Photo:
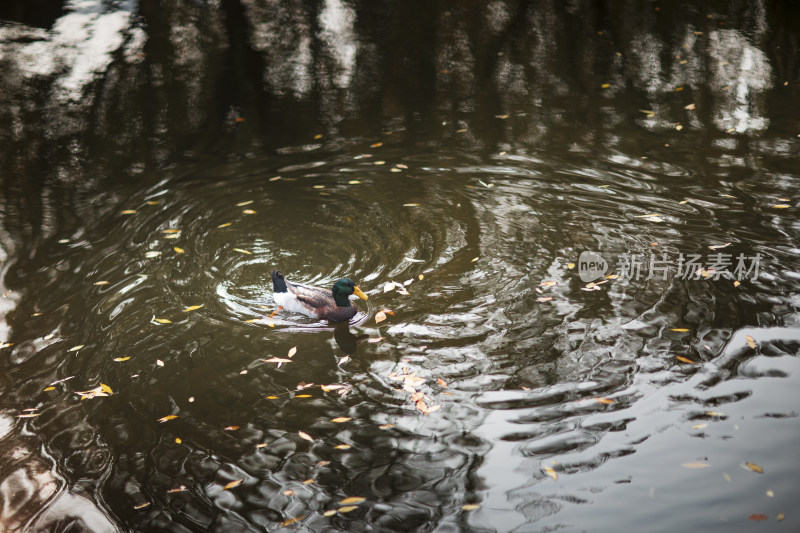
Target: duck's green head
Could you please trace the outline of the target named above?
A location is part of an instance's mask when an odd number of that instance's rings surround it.
[[[345,278],[336,282],[333,287],[332,292],[337,306],[342,307],[346,307],[350,305],[349,298],[348,300],[349,295],[355,294],[360,298],[364,300],[368,300],[368,296],[356,286],[352,280]]]

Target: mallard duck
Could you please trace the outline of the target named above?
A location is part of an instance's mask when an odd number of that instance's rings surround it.
[[[287,281],[280,271],[272,271],[273,291],[274,289],[273,300],[284,309],[304,314],[311,317],[340,322],[348,321],[357,313],[357,309],[350,303],[349,296],[353,294],[364,300],[368,299],[367,295],[359,289],[352,280],[345,278],[338,280],[330,290]]]

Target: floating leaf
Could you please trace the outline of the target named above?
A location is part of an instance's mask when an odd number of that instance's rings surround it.
[[[183,492],[187,490],[187,487],[184,485],[179,486],[181,487],[170,489],[166,492],[169,493],[174,493]]]
[[[172,420],[178,418],[178,415],[168,415],[156,420],[160,423],[166,422],[170,420]]]
[[[182,248],[178,247],[173,247],[173,249],[176,253],[180,254],[184,254],[185,252],[186,251]]]
[[[77,351],[83,348],[86,345],[77,345],[67,350],[67,352],[72,352]]]
[[[256,214],[256,211],[250,209],[246,209],[242,211],[243,214],[247,214],[249,215]]]
[[[776,208],[783,209],[791,207],[789,204],[776,204],[771,207]]]
[[[297,353],[297,347],[295,346],[291,348],[290,349],[288,352],[288,357],[291,358]]]
[[[250,251],[238,248],[233,248],[233,251],[235,251],[239,253],[250,255],[252,255],[252,251],[251,253]]]
[[[613,400],[608,398],[602,397],[597,397],[599,398],[594,398],[594,401],[600,403],[608,405],[614,404],[616,402]]]
[[[712,466],[708,463],[704,462],[686,462],[688,463],[684,463],[680,466],[687,468],[696,469],[706,468]]]
[[[466,511],[470,511],[478,509],[481,507],[479,504],[466,504],[462,505],[462,510]]]
[[[182,439],[178,437],[176,437],[174,441],[176,444],[180,444],[182,443]]]
[[[753,349],[757,348],[756,347],[756,343],[753,337],[748,335],[746,335],[746,341],[749,347]]]
[[[100,383],[100,387],[102,391],[107,393],[109,394],[113,394],[113,390],[107,385],[103,383]]]
[[[379,429],[386,430],[384,429],[389,429],[395,427],[395,424],[391,423],[387,424],[384,424],[379,426]]]
[[[688,332],[691,330],[684,328],[671,328],[671,331],[678,332]]]
[[[105,281],[98,281],[93,284],[96,286],[106,285],[110,283],[111,282],[107,281],[103,280]]]
[[[541,303],[551,301],[553,300],[553,297],[540,297],[536,299],[536,301]]]
[[[150,502],[146,502],[135,506],[134,508],[135,510],[139,510],[147,507],[151,505],[151,503]]]
[[[720,417],[725,416],[725,414],[721,412],[711,411],[709,411],[704,414],[707,416]]]
[[[187,307],[182,311],[184,312],[190,312],[204,307],[206,305],[204,304],[198,304],[200,305],[195,305]]]
[[[32,418],[40,415],[42,413],[23,413],[25,414],[21,414],[17,415],[17,418]]]
[[[336,515],[338,511],[336,510],[328,510],[323,513],[324,518],[325,517],[328,517]]]
[[[552,468],[548,467],[544,467],[544,472],[554,480],[557,480],[558,478],[557,472]]]
[[[223,490],[229,490],[238,486],[245,480],[243,479],[240,479],[229,482],[223,488]]]
[[[270,395],[271,396],[267,396],[266,399],[275,400],[273,399],[278,399],[278,396]]]
[[[351,445],[345,444],[341,444],[336,446],[335,445],[335,449],[345,450],[351,448]]]
[[[386,314],[384,311],[380,311],[375,314],[375,320],[376,324],[386,320]]]
[[[356,504],[360,503],[366,500],[367,499],[363,497],[353,496],[352,497],[348,497],[340,501],[339,503],[343,505]]]
[[[436,380],[439,385],[445,388],[448,388],[448,384],[442,378],[438,377],[437,376]]]
[[[471,262],[473,262],[473,263],[478,261],[480,258],[481,257],[476,257],[472,259]]]
[[[404,257],[405,260],[410,262],[417,263],[424,263],[424,260],[411,258],[409,257]]]
[[[253,200],[246,200],[248,201],[243,201],[236,204],[239,207],[241,207],[252,204],[255,201]]]
[[[233,426],[228,426],[223,429],[226,431],[234,431],[239,429],[241,427],[237,425],[231,425]]]
[[[156,363],[159,367],[164,367],[165,365],[165,364],[162,360],[158,359],[157,358]]]
[[[754,463],[748,462],[744,463],[745,468],[757,473],[762,473],[764,472],[762,467]]]
[[[55,388],[54,386],[49,386],[44,389],[44,393],[45,392],[51,391],[56,389]]]
[[[682,356],[676,356],[676,359],[682,362],[690,364],[696,364],[696,362],[692,360]]]
[[[359,508],[356,506],[345,506],[338,509],[339,514],[340,513],[349,513]]]
[[[122,357],[114,358],[113,360],[116,362],[123,362],[128,360],[131,358],[128,356],[126,357]]]
[[[611,85],[609,83],[605,83],[600,86],[602,89],[606,89],[610,87]]]
[[[726,243],[718,245],[712,245],[708,246],[709,249],[714,250],[725,248],[731,245],[730,241]]]
[[[337,423],[341,423],[346,422],[351,420],[351,418],[347,417],[337,417],[332,419],[331,418],[331,422]]]
[[[217,226],[218,229],[224,228],[229,226],[233,224],[229,222],[226,223],[224,223]]]
[[[160,324],[171,324],[172,322],[172,321],[168,319],[159,318],[155,318],[152,320]]]
[[[741,282],[737,280],[736,279],[733,283],[734,287],[737,287],[741,285]]]
[[[290,363],[293,361],[290,359],[273,357],[269,359],[262,359],[263,362],[272,363],[276,363],[281,364],[286,363]]]
[[[148,258],[153,258],[157,257],[161,255],[161,252],[159,251],[149,251],[145,253],[145,257]]]
[[[337,361],[337,366],[340,366],[350,361],[351,360],[350,356],[345,356],[343,357]]]
[[[700,424],[696,424],[692,426],[692,429],[696,430],[700,430],[705,428],[709,425],[706,423],[702,423]]]
[[[282,527],[288,526],[298,522],[302,520],[306,516],[299,516],[297,517],[288,519],[283,521],[280,525]]]
[[[124,210],[120,211],[120,214],[128,215],[130,214],[134,214],[138,211],[131,209],[127,209],[129,210]]]
[[[748,520],[757,521],[763,521],[768,519],[768,516],[761,514],[753,514],[748,517]]]
[[[302,431],[298,431],[298,435],[303,439],[309,441],[313,441],[313,438],[308,434]]]

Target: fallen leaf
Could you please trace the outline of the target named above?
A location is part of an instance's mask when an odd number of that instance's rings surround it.
[[[331,422],[338,423],[342,423],[351,420],[351,418],[347,417],[338,417],[331,419]]]
[[[314,484],[315,482],[315,480],[311,478],[305,480],[301,483],[304,485]]]
[[[186,251],[182,248],[178,247],[173,247],[173,249],[176,253],[180,254],[184,254],[185,252]]]
[[[340,513],[348,513],[359,508],[356,506],[345,506],[338,509],[339,514]]]
[[[122,357],[114,358],[113,360],[116,362],[123,362],[128,360],[131,358],[128,356],[126,357]]]
[[[182,439],[178,437],[176,437],[174,441],[176,444],[180,444],[182,443]]]
[[[462,510],[466,511],[470,511],[475,510],[480,508],[480,504],[466,504],[462,505]]]
[[[137,505],[133,508],[136,510],[139,510],[147,507],[151,505],[151,503],[149,502],[145,502],[145,503]]]
[[[536,301],[541,303],[551,301],[553,300],[553,297],[540,297],[536,299]]]
[[[128,215],[129,214],[134,214],[138,211],[131,209],[127,209],[129,210],[124,210],[120,211],[120,214]]]
[[[229,222],[228,223],[224,223],[217,226],[218,229],[224,228],[229,226],[233,224]]]
[[[600,86],[602,89],[606,89],[610,87],[611,85],[609,83],[605,83]]]
[[[160,423],[161,423],[178,418],[178,415],[168,415],[156,420]]]
[[[158,359],[157,358],[156,363],[159,367],[164,367],[165,365],[165,364],[162,360]]]
[[[249,214],[247,215],[256,214],[256,211],[250,209],[246,209],[241,212],[244,214]]]
[[[792,207],[788,204],[776,204],[771,207],[776,208],[782,209]]]
[[[471,262],[473,262],[473,263],[478,261],[480,258],[481,257],[476,257],[472,259]]]
[[[552,468],[548,467],[544,467],[544,472],[554,480],[557,480],[558,478],[557,472]]]
[[[749,462],[745,462],[747,463],[744,463],[744,467],[754,472],[759,473],[764,473],[763,468],[758,465],[754,463]]]
[[[286,363],[290,363],[293,361],[290,359],[273,357],[269,359],[262,359],[263,362],[272,363],[277,363],[281,364]]]
[[[252,204],[255,201],[253,200],[246,200],[248,201],[243,201],[236,204],[239,207],[241,207]]]
[[[708,463],[704,462],[687,462],[689,463],[684,463],[680,466],[687,468],[695,469],[706,468],[712,466]]]
[[[335,445],[335,449],[345,450],[348,449],[349,449],[353,446],[345,444],[341,444],[336,446]]]
[[[295,492],[291,489],[286,489],[288,490],[284,490],[282,494],[285,496],[291,496],[295,494]]]
[[[386,320],[386,314],[384,311],[380,311],[375,314],[375,322],[378,323],[382,322],[382,321]]]
[[[753,349],[757,348],[756,347],[756,343],[752,336],[746,335],[746,341],[749,347]]]
[[[705,428],[709,425],[706,423],[702,423],[700,424],[696,424],[692,426],[692,429],[696,430],[700,430]]]
[[[234,431],[239,429],[241,427],[237,425],[231,425],[233,426],[228,426],[223,429],[226,431]]]
[[[188,312],[196,310],[204,307],[205,304],[198,304],[200,305],[195,305],[187,307],[182,311],[184,312]]]
[[[245,480],[243,479],[240,479],[229,482],[223,488],[223,490],[229,490],[238,486]]]
[[[301,520],[306,517],[304,516],[299,516],[297,517],[285,520],[279,524],[281,525],[279,526],[283,527],[291,525]]]
[[[55,388],[54,386],[49,386],[44,389],[45,392],[51,391],[56,389]]]
[[[110,284],[109,283],[109,281],[98,281],[93,284],[97,286],[104,285]],[[34,316],[33,314],[32,316]]]
[[[741,285],[741,282],[737,280],[736,279],[733,283],[734,287],[737,287]]]
[[[675,356],[677,360],[678,360],[685,363],[692,364],[696,364],[696,362],[692,360],[682,356]]]
[[[340,366],[350,361],[351,360],[350,356],[345,356],[343,357],[337,361],[337,366]]]
[[[616,402],[613,400],[608,398],[602,397],[597,397],[599,398],[594,398],[594,401],[600,403],[608,405],[614,404]]]
[[[348,497],[340,501],[339,503],[343,505],[356,504],[360,503],[366,500],[367,499],[363,497],[351,496],[353,497]]]
[[[438,377],[437,376],[436,380],[439,385],[443,387],[448,388],[448,384],[442,378]]]
[[[77,351],[83,348],[86,345],[77,345],[67,350],[67,352],[72,352]]]
[[[107,385],[103,383],[100,383],[100,387],[102,391],[107,393],[109,394],[113,394],[113,390]]]
[[[155,318],[152,320],[160,324],[168,324],[172,323],[172,321],[168,319],[159,318]]]
[[[298,435],[303,439],[309,441],[313,441],[314,439],[308,434],[302,431],[298,431]]]
[[[757,521],[763,521],[768,519],[768,516],[761,514],[753,514],[748,517],[748,520]]]
[[[389,424],[384,424],[379,426],[379,429],[386,430],[384,429],[389,429],[395,427],[395,424],[391,423]]]
[[[333,516],[337,514],[337,510],[328,510],[323,513],[324,518],[325,517],[328,517]]]
[[[250,251],[238,248],[233,248],[233,251],[235,251],[243,254],[252,255],[252,251],[251,253]]]
[[[688,332],[691,330],[684,328],[671,328],[671,331],[678,332]]]
[[[288,357],[291,358],[297,353],[297,347],[295,346],[290,349],[288,353]]]

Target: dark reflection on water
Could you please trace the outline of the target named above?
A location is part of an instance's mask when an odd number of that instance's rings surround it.
[[[798,140],[796,7],[739,1],[715,6],[519,2],[406,4],[343,2],[109,2],[67,1],[53,24],[8,14],[16,23],[0,25],[1,90],[0,303],[0,473],[3,530],[64,531],[348,531],[749,530],[764,514],[767,528],[796,528],[798,405]],[[326,286],[348,275],[371,295],[351,324],[332,325],[274,310],[269,272],[276,267],[296,281]],[[580,280],[578,258],[583,251],[596,251],[619,273],[618,257],[664,258],[668,276]],[[679,255],[760,257],[759,272],[737,283],[708,271],[687,281],[676,274]],[[345,497],[363,497],[348,510]]]

